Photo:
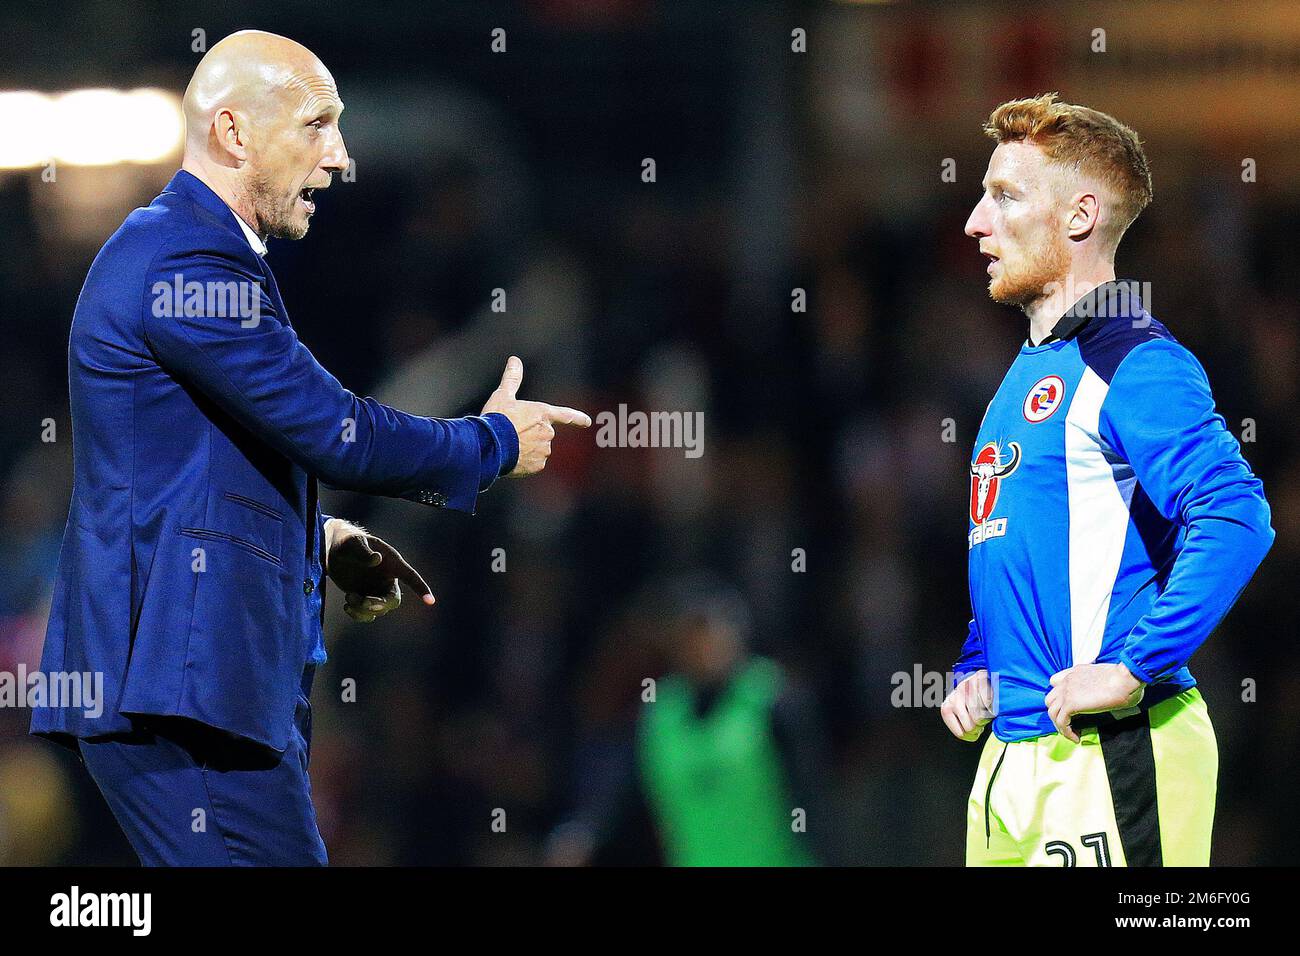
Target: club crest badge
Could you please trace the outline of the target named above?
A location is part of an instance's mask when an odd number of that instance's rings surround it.
[[[1064,382],[1059,376],[1051,375],[1041,379],[1032,386],[1023,403],[1023,415],[1026,421],[1036,424],[1050,418],[1063,403],[1065,392]]]

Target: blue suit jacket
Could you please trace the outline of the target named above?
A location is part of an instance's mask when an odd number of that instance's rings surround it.
[[[445,420],[410,415],[345,389],[298,340],[267,263],[251,249],[233,212],[198,179],[181,170],[149,206],[132,212],[95,258],[76,306],[68,348],[75,482],[41,665],[44,672],[101,672],[104,683],[103,714],[89,718],[81,707],[34,707],[31,731],[63,741],[130,730],[133,715],[186,716],[281,751],[286,747],[304,666],[321,645],[323,519],[317,499],[317,479],[336,487],[473,512],[477,494],[516,463],[518,437],[502,415]]]

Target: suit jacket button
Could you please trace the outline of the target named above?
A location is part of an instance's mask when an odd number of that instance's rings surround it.
[[[304,581],[303,586],[304,594],[309,596],[313,593],[315,586],[313,582],[309,579]]]

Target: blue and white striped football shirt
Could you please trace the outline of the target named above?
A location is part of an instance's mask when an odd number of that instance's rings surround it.
[[[1235,602],[1275,537],[1264,492],[1214,405],[1206,374],[1194,356],[1145,310],[1135,283],[1112,281],[1080,299],[1042,345],[1024,344],[984,415],[971,461],[969,521],[969,590],[974,615],[955,672],[959,679],[983,667],[997,678],[997,711],[992,730],[1001,741],[1021,740],[1056,732],[1044,704],[1052,674],[1079,663],[1122,662],[1147,686],[1144,709],[1195,684],[1186,662]]]

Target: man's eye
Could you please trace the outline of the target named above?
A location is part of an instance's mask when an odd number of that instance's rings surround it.
[[[319,131],[322,127],[323,121],[318,119],[311,122],[309,125],[313,128]]]

